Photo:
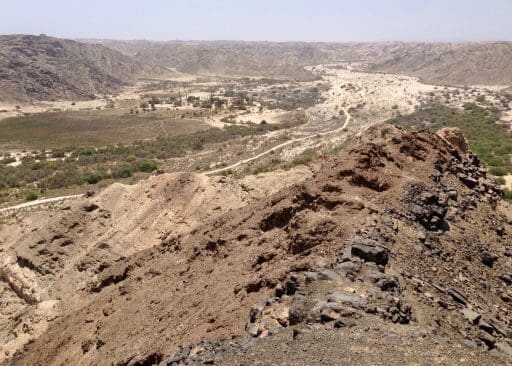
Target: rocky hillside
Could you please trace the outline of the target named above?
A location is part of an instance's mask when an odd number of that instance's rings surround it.
[[[404,74],[418,77],[428,83],[446,85],[499,85],[506,86],[512,84],[512,42],[500,42],[498,43],[451,44],[400,44],[390,50],[383,60],[377,62],[371,69],[383,72]]]
[[[3,294],[9,294],[9,306],[2,306],[3,351],[2,355],[14,364],[219,365],[313,365],[339,365],[342,360],[351,365],[397,364],[438,365],[507,365],[512,357],[512,249],[510,245],[512,208],[501,200],[501,190],[488,178],[477,157],[466,151],[465,141],[458,131],[408,133],[384,124],[374,128],[336,156],[323,158],[310,172],[269,173],[239,181],[191,174],[161,175],[138,186],[111,189],[48,215],[35,213],[23,219],[13,219],[1,228]]]
[[[313,80],[313,75],[303,69],[303,66],[325,63],[326,56],[315,44],[301,43],[243,42],[233,41],[189,42],[174,41],[174,42],[124,41],[93,40],[133,57],[140,61],[154,66],[174,68],[182,72],[196,74],[208,74],[238,76],[259,76],[283,78],[290,78],[300,80]]]
[[[512,85],[512,42],[482,43],[403,43],[399,42],[379,43],[284,43],[258,42],[194,42],[100,41],[94,40],[147,63],[164,67],[176,68],[180,71],[192,73],[210,73],[228,75],[282,77],[301,79],[312,78],[301,68],[305,66],[346,61],[362,61],[370,63],[370,70],[421,77],[426,83],[461,85]]]
[[[38,100],[55,100],[59,99],[74,100],[91,99],[97,94],[109,94],[118,91],[121,86],[131,83],[139,76],[152,71],[148,67],[119,52],[100,45],[87,44],[44,36],[9,35],[0,37],[0,101],[17,102],[28,102]]]

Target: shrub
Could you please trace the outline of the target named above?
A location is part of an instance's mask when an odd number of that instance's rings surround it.
[[[44,165],[40,162],[35,162],[31,164],[30,169],[33,170],[38,170],[42,168],[43,166]]]
[[[78,151],[78,155],[81,156],[89,156],[93,155],[94,152],[93,149],[89,148],[82,148]]]
[[[26,195],[26,201],[33,201],[38,199],[39,197],[38,193],[35,191],[30,190]]]
[[[401,126],[408,130],[418,128],[433,131],[445,127],[457,127],[461,129],[468,141],[470,148],[487,166],[492,167],[490,173],[496,175],[503,175],[512,170],[511,156],[512,148],[512,138],[509,128],[499,123],[499,116],[491,109],[478,106],[473,103],[465,103],[465,110],[462,112],[437,104],[424,108],[410,115],[397,117],[392,122]]]
[[[510,202],[511,200],[512,202],[512,190],[511,190],[507,188],[505,188],[504,191],[504,199]]]
[[[94,184],[107,177],[122,178],[139,171],[153,174],[158,171],[157,160],[163,160],[175,157],[181,157],[195,149],[201,149],[210,144],[225,144],[231,140],[248,136],[263,135],[270,131],[281,130],[299,125],[305,122],[292,120],[277,124],[264,124],[230,125],[222,129],[212,128],[185,135],[158,138],[154,140],[144,140],[136,141],[129,145],[119,144],[96,149],[89,147],[66,147],[54,150],[50,153],[52,157],[65,159],[52,162],[46,160],[39,162],[32,156],[24,157],[21,165],[14,167],[6,166],[5,160],[0,161],[0,194],[10,194],[11,189],[27,187],[27,190],[34,186],[30,183],[37,183],[38,188],[51,190],[89,183]],[[66,157],[69,152],[70,156]]]
[[[127,164],[124,164],[120,166],[113,170],[112,175],[113,178],[127,178],[132,176],[133,174],[132,168],[131,165]]]
[[[132,162],[137,160],[136,156],[132,155],[127,155],[129,156],[126,156],[125,160],[128,162]]]
[[[102,175],[97,171],[90,171],[84,175],[83,180],[89,184],[97,184],[102,179]]]
[[[58,164],[54,161],[50,161],[46,163],[46,165],[48,169],[57,170],[58,168]]]
[[[311,149],[307,149],[301,154],[297,156],[293,159],[289,165],[289,168],[299,165],[306,165],[312,161],[314,160],[315,156],[314,151]]]
[[[8,164],[16,162],[16,159],[13,157],[8,156],[4,156],[2,160],[0,160],[0,163],[7,165]]]
[[[83,181],[80,177],[80,174],[74,169],[66,169],[62,171],[57,171],[52,175],[47,178],[40,183],[40,187],[47,189],[57,189],[67,187],[74,185],[79,185],[83,183]]]
[[[17,188],[21,186],[20,182],[14,177],[12,176],[10,176],[5,179],[5,182],[9,188]]]
[[[142,172],[146,172],[149,173],[154,171],[157,169],[157,165],[155,161],[153,160],[140,160],[142,161],[138,161],[136,165],[138,171]]]
[[[221,173],[222,176],[228,176],[233,174],[234,173],[232,169],[227,169],[229,170],[226,170],[222,172]]]
[[[51,157],[56,158],[64,158],[65,156],[65,151],[61,150],[55,150],[51,152]]]

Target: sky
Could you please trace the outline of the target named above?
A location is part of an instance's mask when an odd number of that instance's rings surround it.
[[[365,41],[512,41],[512,0],[280,0],[136,0],[1,0],[3,4],[0,9],[0,34],[44,34],[65,38],[139,39],[158,40],[235,40],[258,41],[327,41],[332,42]]]

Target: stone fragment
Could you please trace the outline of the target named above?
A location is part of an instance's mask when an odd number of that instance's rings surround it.
[[[332,270],[326,269],[319,272],[318,275],[319,280],[324,280],[338,282],[341,280],[339,274]]]
[[[458,289],[452,288],[448,290],[448,294],[452,297],[452,299],[459,303],[464,304],[462,305],[467,305],[467,303],[468,303],[466,298]]]
[[[482,315],[468,308],[464,308],[460,311],[463,315],[471,324],[476,325],[480,319]]]
[[[510,357],[512,357],[512,347],[508,344],[504,342],[497,342],[495,345],[496,349],[502,353]]]
[[[485,344],[486,344],[489,349],[495,348],[494,347],[496,340],[493,336],[487,333],[482,333],[479,337],[480,340]]]
[[[478,180],[475,179],[468,176],[464,174],[458,174],[458,176],[459,180],[469,188],[473,189],[474,188],[478,186]]]
[[[91,212],[94,211],[100,207],[95,203],[91,202],[86,202],[82,207],[83,211],[87,212]]]
[[[290,306],[289,311],[289,324],[292,325],[298,324],[304,320],[306,315],[306,301],[304,296],[299,295],[295,295]]]
[[[505,282],[510,285],[511,283],[512,285],[512,275],[504,273],[505,274],[500,275],[500,279],[504,281]]]
[[[487,266],[491,268],[493,267],[495,262],[498,260],[498,256],[493,253],[489,252],[490,251],[486,251],[482,253],[481,258],[482,263]]]
[[[363,244],[353,244],[351,251],[352,255],[356,256],[366,261],[377,263],[375,264],[387,265],[389,258],[389,253],[387,248],[380,246],[369,245]]]

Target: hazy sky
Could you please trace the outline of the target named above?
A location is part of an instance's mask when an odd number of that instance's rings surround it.
[[[512,40],[512,0],[281,0],[149,0],[19,0],[9,1],[3,0],[0,12],[0,34],[20,33],[33,34],[43,33],[59,37],[72,38],[146,39],[157,40],[253,40],[288,41],[385,41],[390,40],[417,41],[459,41]]]

